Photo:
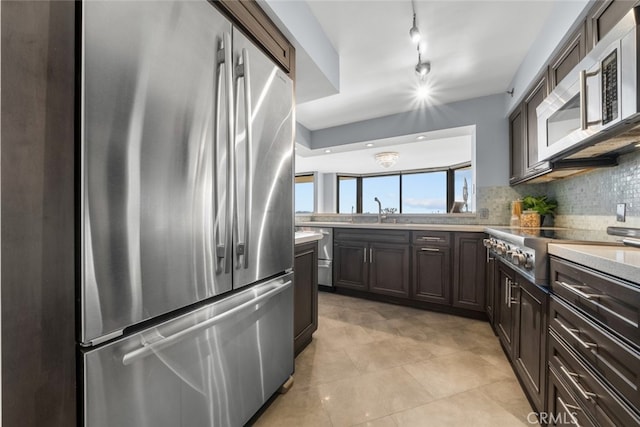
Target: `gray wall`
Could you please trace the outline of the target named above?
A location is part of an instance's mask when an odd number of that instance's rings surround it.
[[[310,132],[311,140],[310,148],[315,149],[396,136],[472,125],[476,125],[476,157],[473,162],[476,169],[476,187],[484,187],[508,185],[509,169],[508,122],[504,113],[504,94],[498,94],[442,105],[424,107],[416,110]]]

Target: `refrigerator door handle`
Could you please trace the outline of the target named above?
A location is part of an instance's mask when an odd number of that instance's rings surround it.
[[[214,215],[213,246],[215,265],[215,272],[218,276],[223,270],[223,261],[226,255],[225,251],[226,245],[226,235],[220,242],[220,224],[216,217],[217,215],[218,203],[218,184],[217,186],[219,156],[218,149],[220,143],[219,138],[221,107],[221,90],[223,82],[222,76],[224,61],[224,42],[220,41],[219,47],[217,53],[216,76],[214,97],[215,103],[213,141],[213,164],[212,207],[212,211]]]
[[[235,208],[235,173],[234,169],[235,165],[235,141],[233,83],[233,65],[231,37],[231,33],[224,33],[224,60],[225,72],[226,94],[227,128],[227,151],[228,155],[227,164],[227,191],[228,197],[225,236],[224,257],[225,257],[224,268],[225,273],[230,273],[232,261],[232,241],[233,237],[232,232],[234,226]]]
[[[252,146],[253,140],[251,123],[252,119],[251,86],[250,77],[249,51],[244,47],[235,69],[236,75],[236,96],[237,108],[240,103],[238,92],[241,78],[243,81],[245,128],[245,177],[244,212],[244,227],[242,240],[239,240],[237,244],[237,255],[243,257],[242,267],[246,270],[249,265],[249,254],[250,246],[249,242],[251,229],[252,197],[253,183],[252,150]],[[238,122],[238,114],[236,109],[236,122]],[[236,215],[240,214],[236,210]],[[239,222],[239,217],[235,219]]]
[[[263,294],[230,309],[207,320],[191,326],[178,332],[158,340],[151,343],[145,342],[142,347],[127,353],[122,357],[122,365],[130,365],[138,360],[146,357],[173,345],[193,334],[205,329],[207,329],[226,320],[240,312],[250,308],[257,309],[258,304],[262,303],[287,289],[292,284],[292,280],[288,280],[284,282],[275,282],[270,284],[270,289]]]

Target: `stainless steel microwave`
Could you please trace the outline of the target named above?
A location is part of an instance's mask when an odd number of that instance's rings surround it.
[[[640,118],[638,103],[640,99],[638,95],[638,53],[640,32],[639,21],[640,7],[636,7],[627,14],[556,87],[537,108],[538,124],[538,156],[540,161],[556,160],[572,157],[576,158],[595,157],[617,150],[629,144],[628,138],[614,138],[619,134],[615,130],[625,131]],[[574,154],[583,150],[583,155]],[[601,142],[608,139],[606,144]]]

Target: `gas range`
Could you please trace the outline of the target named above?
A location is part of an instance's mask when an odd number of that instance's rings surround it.
[[[533,283],[542,286],[549,286],[549,267],[547,245],[551,242],[594,244],[621,244],[621,238],[617,236],[612,236],[603,231],[584,230],[560,228],[538,228],[534,229],[502,227],[491,227],[484,230],[490,236],[484,240],[484,244],[493,256],[508,264]]]

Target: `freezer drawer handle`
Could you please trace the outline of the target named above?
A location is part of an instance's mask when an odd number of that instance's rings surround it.
[[[272,289],[259,296],[205,321],[189,327],[181,331],[152,343],[147,343],[142,347],[132,351],[124,355],[122,361],[123,365],[129,365],[140,359],[155,353],[167,347],[171,346],[192,334],[211,327],[223,321],[248,308],[255,307],[260,303],[284,291],[292,284],[291,279],[283,283],[274,283]]]
[[[252,152],[253,137],[252,132],[252,108],[250,74],[249,51],[244,47],[235,69],[236,75],[236,96],[237,108],[240,103],[238,94],[241,79],[243,80],[245,127],[245,170],[244,221],[243,240],[237,244],[237,255],[243,257],[242,265],[245,270],[249,267],[249,256],[252,207],[253,179]],[[237,218],[235,227],[239,226]],[[239,119],[236,115],[236,125]],[[236,164],[236,174],[239,169]],[[236,203],[238,202],[236,194]],[[237,190],[236,186],[233,191]]]

